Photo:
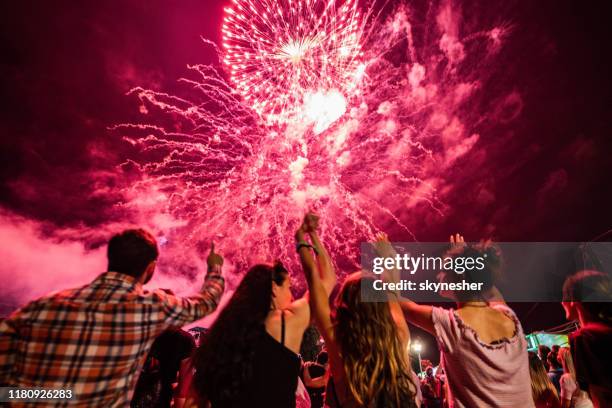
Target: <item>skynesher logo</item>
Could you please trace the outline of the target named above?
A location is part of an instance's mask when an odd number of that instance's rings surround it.
[[[412,275],[420,270],[441,271],[453,271],[458,274],[462,274],[467,271],[477,270],[482,271],[485,267],[485,262],[486,254],[478,257],[456,257],[426,256],[422,254],[416,257],[406,254],[397,254],[393,257],[374,257],[372,272],[376,274],[381,274],[386,270],[396,270],[409,272]]]

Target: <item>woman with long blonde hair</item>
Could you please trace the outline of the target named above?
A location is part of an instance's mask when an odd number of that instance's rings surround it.
[[[335,303],[335,314],[331,312],[328,295],[325,290],[309,244],[305,240],[304,230],[316,230],[318,226],[318,218],[310,213],[306,218],[304,225],[296,232],[297,248],[308,283],[311,308],[316,323],[325,340],[328,351],[332,377],[326,395],[326,406],[347,408],[360,407],[384,408],[415,407],[416,386],[413,382],[410,368],[408,352],[409,331],[402,314],[401,308],[397,302],[369,302],[361,301],[361,283],[369,279],[359,271],[347,277],[338,293]]]
[[[593,404],[586,392],[580,389],[576,379],[576,372],[570,350],[568,347],[562,347],[559,351],[557,358],[560,364],[562,365],[564,373],[560,378],[561,400],[562,408],[592,408]]]
[[[533,398],[536,408],[557,408],[561,407],[557,391],[549,378],[544,364],[535,352],[529,352],[529,369],[531,381],[531,386]]]

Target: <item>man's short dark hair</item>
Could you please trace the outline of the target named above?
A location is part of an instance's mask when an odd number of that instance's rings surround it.
[[[563,300],[566,302],[581,302],[583,308],[590,314],[592,319],[608,325],[612,325],[612,279],[609,273],[607,273],[591,270],[584,270],[568,277],[565,281],[563,287]]]
[[[153,235],[142,229],[129,229],[113,236],[109,242],[107,251],[108,263],[108,270],[125,274],[138,278],[143,274],[149,264],[157,259],[159,253],[156,240]]]

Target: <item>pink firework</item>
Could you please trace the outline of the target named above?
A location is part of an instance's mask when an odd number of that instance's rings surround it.
[[[137,171],[140,178],[125,189],[126,205],[150,223],[150,227],[168,239],[165,252],[174,251],[171,269],[184,276],[176,261],[197,252],[198,242],[214,240],[240,272],[255,262],[278,259],[296,266],[292,236],[306,210],[314,209],[322,216],[322,233],[337,261],[351,271],[359,264],[359,244],[384,228],[397,240],[413,240],[412,225],[439,221],[447,210],[445,195],[453,189],[455,167],[496,125],[483,110],[483,89],[510,32],[504,23],[480,28],[464,24],[459,5],[445,0],[428,2],[425,10],[414,10],[405,1],[358,9],[358,0],[335,1],[331,0],[237,0],[226,10],[221,51],[208,41],[219,53],[222,64],[188,66],[192,74],[179,80],[187,87],[174,94],[138,88],[131,91],[141,100],[142,122],[119,125],[115,128],[140,151],[125,167]],[[520,113],[521,96],[513,91],[498,96],[500,110],[515,106]]]
[[[360,41],[363,28],[356,0],[337,1],[333,0],[234,0],[232,6],[225,9],[223,32],[224,63],[231,77],[232,83],[245,100],[268,124],[283,123],[304,118],[312,120],[320,131],[344,113],[347,98],[354,92],[363,72],[361,45]]]

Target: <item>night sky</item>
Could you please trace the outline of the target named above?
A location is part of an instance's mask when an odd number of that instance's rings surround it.
[[[171,91],[177,86],[176,79],[185,74],[187,64],[215,62],[215,58],[200,40],[200,36],[216,40],[220,30],[223,1],[130,1],[92,2],[2,2],[0,80],[2,84],[0,184],[0,204],[16,213],[61,224],[82,223],[95,226],[109,215],[104,211],[115,202],[112,194],[90,197],[93,188],[90,172],[111,171],[130,154],[129,147],[107,131],[107,126],[138,118],[138,102],[124,94],[134,86]],[[526,95],[521,120],[513,124],[511,141],[489,158],[488,166],[463,181],[459,167],[457,182],[466,184],[452,201],[457,210],[436,225],[417,225],[417,232],[423,240],[438,238],[441,231],[457,229],[476,235],[486,224],[495,223],[499,240],[588,240],[612,227],[609,189],[611,130],[610,54],[609,40],[612,36],[603,2],[564,1],[526,1],[503,7],[503,18],[516,25],[511,52],[503,63],[516,75],[489,84],[492,90],[510,80]],[[478,191],[471,187],[490,177],[494,203],[478,209]],[[495,15],[494,2],[468,2],[464,4],[465,15],[472,10]],[[470,167],[469,157],[462,165]]]
[[[106,128],[117,123],[139,120],[138,101],[125,93],[135,85],[170,92],[177,87],[176,79],[185,74],[187,64],[216,63],[216,57],[201,43],[200,36],[218,41],[224,2],[219,0],[143,1],[133,0],[82,2],[4,1],[0,6],[0,105],[0,207],[6,213],[62,227],[85,226],[93,228],[119,216],[113,208],[120,198],[112,188],[119,181],[115,169],[135,151]],[[434,224],[415,221],[412,226],[422,241],[440,239],[456,229],[476,238],[480,231],[494,229],[496,239],[504,241],[587,241],[612,228],[610,176],[612,167],[612,82],[610,9],[607,1],[528,0],[517,2],[464,1],[464,14],[477,13],[493,20],[505,19],[515,26],[510,51],[503,55],[508,74],[487,84],[494,93],[496,87],[515,88],[524,96],[520,118],[500,129],[500,143],[492,144],[486,161],[469,156],[456,168],[457,187],[451,199],[453,210]],[[531,305],[516,305],[527,331],[553,326],[563,321],[559,305]],[[485,181],[488,196],[483,199],[480,187]],[[474,155],[488,148],[485,144]]]

